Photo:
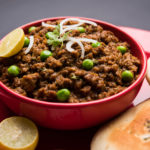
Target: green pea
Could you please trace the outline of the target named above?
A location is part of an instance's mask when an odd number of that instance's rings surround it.
[[[124,46],[118,46],[117,48],[123,55],[127,50],[128,49]]]
[[[25,37],[24,40],[24,47],[27,47],[28,46],[30,42],[29,38]]]
[[[122,72],[122,80],[125,82],[131,82],[133,80],[134,76],[132,72],[128,70],[126,70]]]
[[[49,56],[52,56],[52,52],[48,50],[45,50],[41,52],[40,57],[42,61],[46,60]]]
[[[30,32],[36,29],[36,27],[35,26],[31,26],[28,30],[29,33],[32,33]]]
[[[69,98],[70,94],[70,91],[69,90],[64,88],[65,89],[61,89],[57,91],[56,96],[57,94],[57,98],[60,102],[64,102]]]
[[[84,27],[78,27],[78,31],[80,31],[80,33],[85,33],[86,31]]]
[[[47,39],[51,39],[52,40],[56,38],[56,35],[52,32],[47,32],[45,35]]]
[[[91,70],[93,68],[94,64],[92,60],[90,59],[85,59],[82,63],[82,67],[87,70]]]
[[[14,76],[18,76],[20,72],[20,71],[19,67],[15,65],[11,65],[8,69],[8,74]]]
[[[101,43],[99,42],[95,42],[97,43],[92,43],[92,47],[95,48],[101,45]]]

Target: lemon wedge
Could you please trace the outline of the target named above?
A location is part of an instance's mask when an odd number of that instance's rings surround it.
[[[0,57],[10,57],[18,53],[22,48],[24,44],[24,37],[25,37],[23,29],[19,28],[18,28],[14,30],[4,37],[0,43]]]
[[[39,137],[38,130],[36,126],[33,122],[28,119],[27,118],[14,116],[15,117],[11,117],[4,120],[0,123],[0,150],[35,150],[35,148],[37,145]]]

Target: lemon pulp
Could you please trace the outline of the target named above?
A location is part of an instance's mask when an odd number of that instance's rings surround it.
[[[19,28],[18,28],[14,30],[4,37],[0,43],[0,57],[10,57],[16,54],[23,48],[24,42],[24,37],[25,37],[23,29]]]
[[[0,123],[0,149],[5,150],[34,150],[38,142],[38,130],[36,126],[33,122],[26,118],[22,117],[11,117],[4,120]]]

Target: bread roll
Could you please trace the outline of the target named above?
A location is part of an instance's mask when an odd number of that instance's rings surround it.
[[[146,78],[149,84],[150,84],[150,57],[147,62],[147,67]]]
[[[130,109],[113,121],[105,125],[101,128],[99,130],[95,135],[91,143],[91,150],[150,150],[150,99],[149,99],[134,107]]]

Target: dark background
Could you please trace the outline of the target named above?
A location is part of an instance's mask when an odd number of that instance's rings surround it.
[[[1,38],[6,34],[15,28],[19,26],[27,23],[31,21],[37,20],[42,18],[60,16],[80,16],[94,18],[110,22],[117,25],[134,27],[143,29],[150,30],[150,0],[0,0],[0,38]]]

